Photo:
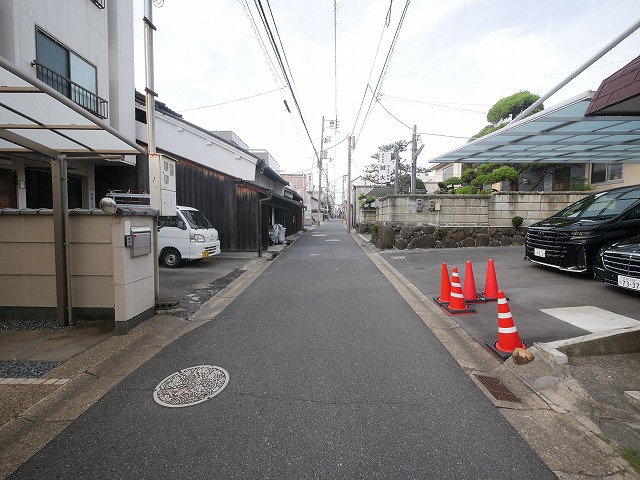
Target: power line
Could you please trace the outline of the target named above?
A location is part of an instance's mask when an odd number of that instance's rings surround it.
[[[379,99],[377,101],[384,110],[392,117],[404,126],[410,130],[412,130],[413,129],[400,120],[394,115],[381,103]]]
[[[358,134],[359,137],[364,127],[377,100],[377,95],[381,87],[387,70],[390,64],[391,57],[399,36],[410,2],[410,0],[407,0],[406,4],[400,19],[393,39],[388,52],[375,88],[372,97],[367,113]]]
[[[311,145],[319,162],[318,152],[315,149],[309,130],[301,110],[301,108],[295,93],[292,80],[285,67],[282,57],[284,54],[286,61],[286,56],[284,53],[284,48],[280,42],[283,52],[281,56],[281,54],[270,26],[262,4],[261,0],[253,0],[257,9],[279,65],[295,105],[306,132]],[[273,15],[272,20],[277,31],[277,28]]]
[[[223,105],[237,102],[253,98],[275,92],[280,91],[284,89],[284,87],[280,88],[261,93],[237,99],[210,105],[203,106],[190,108],[189,109],[175,110],[179,113],[197,110],[202,109],[210,108]]]

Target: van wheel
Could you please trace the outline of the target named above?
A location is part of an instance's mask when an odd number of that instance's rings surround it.
[[[162,264],[168,268],[174,268],[178,267],[182,263],[182,259],[180,253],[175,249],[171,248],[163,251],[161,256],[161,260]]]

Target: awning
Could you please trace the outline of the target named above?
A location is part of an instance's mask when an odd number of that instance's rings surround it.
[[[508,125],[499,130],[442,155],[429,160],[430,163],[575,163],[640,163],[640,115],[615,115],[592,117],[585,117],[585,113],[594,94],[592,90],[581,95]]]
[[[37,152],[53,158],[60,153],[68,156],[95,157],[102,155],[115,155],[145,153],[144,149],[126,138],[110,126],[80,107],[54,89],[34,78],[29,77],[4,58],[0,56],[0,153],[24,153]]]

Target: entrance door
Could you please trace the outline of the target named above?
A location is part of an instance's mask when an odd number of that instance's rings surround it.
[[[554,168],[552,191],[570,191],[570,186],[571,166],[563,166]]]

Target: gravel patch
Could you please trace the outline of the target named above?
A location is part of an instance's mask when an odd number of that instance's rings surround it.
[[[0,330],[13,330],[17,331],[30,330],[62,330],[70,327],[58,326],[56,321],[39,319],[0,319]]]
[[[40,361],[0,361],[0,377],[5,378],[38,378],[48,372],[59,366],[62,362]]]

